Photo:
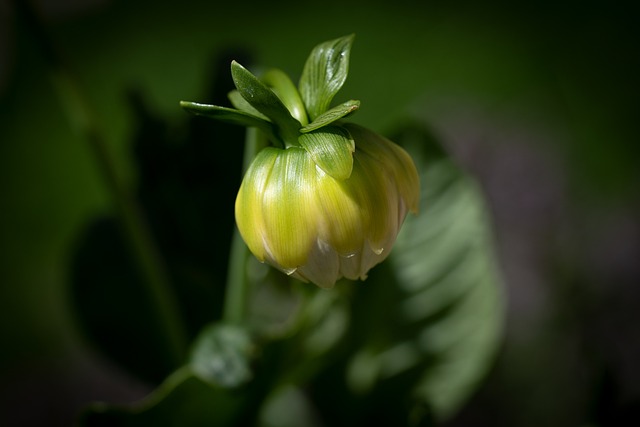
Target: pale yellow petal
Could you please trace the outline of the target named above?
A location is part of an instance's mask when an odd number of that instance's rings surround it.
[[[301,148],[291,148],[281,151],[276,160],[262,197],[262,217],[264,222],[267,250],[271,258],[284,269],[295,269],[307,263],[310,250],[315,242],[318,235],[319,211],[316,195],[315,165],[308,154]]]
[[[347,256],[360,250],[364,237],[362,208],[356,188],[350,180],[337,180],[318,169],[318,199],[322,212],[322,220],[320,228],[321,239],[327,242],[342,256]]]
[[[354,172],[349,180],[358,196],[358,201],[361,207],[366,238],[375,246],[377,250],[384,249],[384,244],[388,239],[388,233],[394,233],[397,228],[398,195],[391,177],[380,167],[378,163],[365,152],[356,150],[354,161]]]
[[[246,172],[237,196],[235,206],[235,211],[236,221],[240,234],[252,253],[263,263],[265,260],[265,247],[264,243],[265,233],[265,227],[262,212],[262,196],[269,181],[270,174],[277,157],[280,150],[273,148],[266,148],[258,154]]]
[[[356,150],[360,150],[365,152],[370,156],[376,159],[385,170],[393,176],[396,182],[397,188],[410,211],[417,212],[419,203],[420,186],[418,173],[414,163],[410,156],[403,148],[384,137],[363,127],[353,124],[344,124],[345,128],[349,131],[356,142]]]

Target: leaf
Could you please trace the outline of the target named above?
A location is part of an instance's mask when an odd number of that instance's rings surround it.
[[[237,89],[229,92],[228,97],[232,105],[237,109],[245,112],[249,114],[262,119],[269,122],[269,118],[264,115],[257,110],[243,98],[239,91]]]
[[[310,120],[314,120],[328,109],[333,98],[343,85],[347,77],[350,51],[354,36],[350,35],[319,44],[313,49],[304,66],[299,85],[300,93],[305,104]]]
[[[332,123],[349,115],[356,111],[360,105],[360,101],[356,100],[350,100],[327,111],[319,116],[311,123],[299,129],[301,133],[307,133]]]
[[[342,358],[328,371],[318,376],[310,388],[317,391],[312,399],[323,414],[336,414],[335,418],[327,418],[332,425],[367,425],[376,421],[382,424],[402,425],[443,421],[451,417],[465,402],[487,372],[500,341],[504,312],[501,280],[496,270],[491,230],[482,193],[474,181],[459,169],[422,127],[405,127],[393,140],[404,145],[416,163],[421,179],[420,214],[408,216],[388,260],[372,270],[366,283],[357,286],[353,296],[350,334],[345,338]],[[353,411],[352,417],[339,419],[338,414]],[[334,379],[341,376],[346,377],[346,386]]]
[[[275,68],[269,70],[262,76],[262,80],[274,91],[287,108],[292,116],[302,124],[308,124],[308,119],[304,104],[296,87],[287,74],[280,70]]]
[[[285,140],[290,139],[295,140],[301,126],[299,122],[292,116],[287,108],[274,92],[250,72],[237,62],[233,61],[231,65],[231,72],[234,83],[243,98],[257,110],[269,118],[272,122],[276,124]]]
[[[326,173],[336,179],[341,180],[347,179],[351,174],[353,166],[353,153],[355,150],[355,144],[348,131],[343,128],[336,126],[326,126],[322,128],[308,133],[301,134],[298,139],[301,146],[308,152],[315,163],[319,167]]]
[[[238,326],[221,324],[214,324],[204,329],[195,342],[190,362],[193,372],[201,379],[214,385],[230,388],[239,386],[247,382],[253,377],[249,365],[249,360],[253,347],[250,337],[246,330]]]
[[[273,132],[272,124],[260,116],[251,113],[252,112],[213,105],[203,104],[186,101],[180,101],[180,106],[187,111],[197,115],[208,117],[223,121],[228,123],[252,127],[256,127],[264,131],[270,136]]]

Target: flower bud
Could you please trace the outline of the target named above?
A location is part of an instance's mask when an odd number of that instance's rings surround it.
[[[289,275],[306,282],[310,281],[321,287],[330,288],[342,277],[350,279],[365,279],[369,270],[388,256],[408,210],[416,213],[419,196],[419,182],[416,168],[408,154],[401,148],[378,134],[353,124],[343,124],[342,128],[348,132],[355,143],[352,172],[347,179],[336,179],[319,167],[307,150],[300,147],[281,148],[267,147],[260,152],[246,172],[236,200],[235,210],[237,227],[252,253],[262,262],[267,262]]]
[[[236,89],[228,97],[235,108],[181,101],[182,107],[193,113],[258,129],[270,144],[256,155],[246,172],[236,200],[235,212],[238,229],[251,252],[262,262],[267,262],[293,277],[330,289],[340,278],[365,279],[369,270],[388,256],[408,210],[415,212],[418,206],[419,190],[418,174],[412,160],[403,149],[372,131],[341,121],[359,109],[360,101],[351,100],[330,108],[331,102],[347,77],[349,53],[353,39],[352,35],[319,44],[313,49],[306,62],[297,88],[285,73],[273,68],[260,79],[234,60],[230,67]]]

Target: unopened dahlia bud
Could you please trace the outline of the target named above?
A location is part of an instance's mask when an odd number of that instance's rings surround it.
[[[365,279],[369,270],[388,256],[408,209],[416,212],[418,203],[418,178],[413,162],[404,150],[377,134],[355,125],[344,125],[354,139],[353,169],[348,179],[341,180],[334,178],[319,168],[305,149],[296,147],[285,149],[267,147],[259,153],[244,177],[236,202],[236,221],[241,234],[251,251],[260,261],[264,261],[299,279],[312,282],[322,287],[331,287],[340,278]]]
[[[251,252],[262,262],[267,262],[290,276],[328,288],[341,278],[365,279],[369,270],[388,256],[408,210],[416,213],[419,199],[419,179],[414,163],[403,149],[381,136],[367,129],[341,120],[359,107],[359,101],[350,101],[329,109],[329,103],[346,79],[349,53],[352,37],[345,37],[321,44],[314,49],[305,66],[298,89],[281,71],[273,70],[259,80],[236,62],[232,64],[232,74],[238,91],[229,95],[235,109],[191,103],[181,103],[191,112],[260,128],[274,146],[262,148],[245,173],[236,201],[235,212],[238,229]]]

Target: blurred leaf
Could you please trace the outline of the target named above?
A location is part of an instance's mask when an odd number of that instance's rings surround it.
[[[193,371],[199,378],[214,385],[230,388],[236,387],[249,381],[252,377],[249,362],[253,346],[248,332],[240,326],[220,324],[214,324],[204,329],[200,336],[196,339],[191,357],[190,364]]]
[[[464,403],[488,368],[499,342],[504,312],[500,279],[497,273],[493,252],[491,231],[481,193],[475,182],[463,174],[449,158],[428,160],[414,147],[409,147],[416,160],[427,165],[421,176],[421,184],[424,189],[421,201],[421,215],[408,218],[394,250],[392,261],[396,276],[404,295],[400,307],[401,319],[418,334],[414,339],[403,342],[401,346],[409,346],[415,354],[430,360],[415,389],[416,396],[429,403],[438,419],[448,418]],[[383,356],[381,370],[389,372],[405,368],[402,363],[411,365],[406,353],[401,356],[393,352],[400,349],[394,346]]]
[[[421,186],[420,214],[407,218],[388,261],[375,268],[365,283],[355,285],[356,293],[352,297],[352,326],[336,363],[312,382],[313,399],[326,419],[336,426],[380,424],[407,425],[425,425],[451,417],[473,392],[489,367],[501,336],[503,316],[502,286],[494,262],[491,232],[482,195],[475,182],[461,171],[423,127],[411,125],[403,128],[394,139],[410,152],[420,172]]]

